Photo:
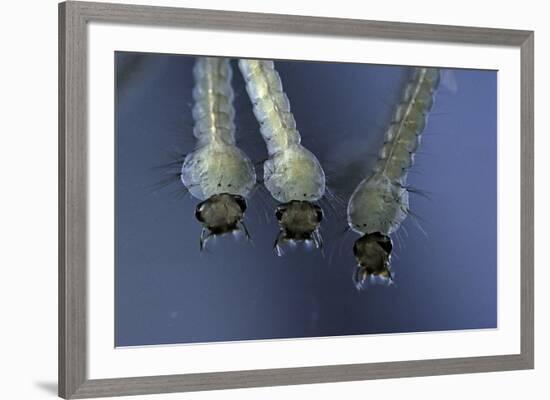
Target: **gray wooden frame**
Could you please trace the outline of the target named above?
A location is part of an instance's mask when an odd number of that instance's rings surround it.
[[[59,395],[64,398],[82,398],[284,385],[481,372],[527,369],[534,368],[534,96],[534,32],[527,31],[325,18],[144,6],[83,2],[67,2],[59,4]],[[521,353],[495,356],[324,366],[229,372],[91,380],[87,378],[87,287],[87,121],[87,23],[92,22],[207,28],[232,31],[273,32],[299,34],[377,38],[511,46],[521,48]]]

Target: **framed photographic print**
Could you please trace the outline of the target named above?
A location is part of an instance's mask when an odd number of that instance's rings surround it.
[[[59,182],[59,395],[65,399],[526,369],[534,367],[533,301],[533,31],[524,31],[67,1],[59,5]]]

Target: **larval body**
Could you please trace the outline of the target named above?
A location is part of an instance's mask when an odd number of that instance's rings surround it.
[[[439,82],[439,70],[431,68],[415,68],[411,79],[405,88],[400,102],[396,108],[391,122],[385,134],[385,140],[372,174],[357,186],[348,203],[347,214],[348,223],[351,229],[362,235],[354,244],[353,251],[358,264],[354,277],[355,285],[361,289],[367,278],[377,276],[392,281],[391,263],[392,243],[390,235],[397,231],[409,213],[409,189],[406,183],[408,171],[413,164],[416,152],[433,103],[434,94]]]

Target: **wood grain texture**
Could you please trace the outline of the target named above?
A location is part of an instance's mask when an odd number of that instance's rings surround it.
[[[139,25],[155,25],[181,27],[193,27],[207,29],[296,34],[304,34],[328,36],[363,37],[389,39],[410,40],[515,46],[521,46],[530,33],[529,31],[443,25],[359,20],[340,18],[314,17],[279,14],[273,14],[164,7],[86,2],[68,2],[75,5],[83,16],[88,20]]]
[[[534,34],[529,31],[388,22],[266,14],[84,2],[68,2],[59,4],[59,395],[64,398],[82,398],[269,386],[329,382],[526,369],[534,367],[534,119]],[[294,368],[93,380],[88,380],[86,347],[87,303],[86,275],[87,267],[87,134],[86,130],[87,106],[86,68],[87,60],[87,26],[88,22],[96,22],[183,27],[224,30],[373,38],[512,46],[521,48],[521,354],[497,356]]]
[[[521,46],[521,185],[521,322],[521,354],[529,363],[531,368],[534,368],[534,33],[531,33]]]
[[[87,381],[72,398],[84,398],[110,396],[131,395],[212,390],[320,383],[354,381],[403,377],[434,376],[439,375],[527,369],[529,365],[518,355],[506,356],[409,361],[368,364],[359,364],[293,368],[193,374],[94,380]]]
[[[71,10],[71,4],[61,4],[59,8],[59,28],[60,32],[59,55],[60,59],[59,74],[59,248],[59,395],[67,397],[76,392],[86,379],[86,297],[87,215],[87,147],[86,124],[86,44],[85,25],[80,14]]]

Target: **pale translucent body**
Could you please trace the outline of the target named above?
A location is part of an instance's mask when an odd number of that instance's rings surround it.
[[[197,140],[196,150],[186,156],[182,166],[181,175],[182,182],[193,196],[204,201],[215,194],[226,193],[247,197],[253,189],[256,182],[256,177],[253,164],[243,151],[236,146],[235,133],[233,99],[233,91],[231,85],[232,72],[229,60],[221,58],[198,57],[193,70],[195,81],[193,96],[194,100],[193,117],[195,122],[193,133]]]
[[[396,108],[392,121],[385,134],[385,141],[380,153],[372,175],[362,181],[354,191],[348,203],[348,224],[355,231],[362,234],[368,234],[377,232],[389,235],[397,230],[406,217],[409,211],[409,198],[406,186],[407,173],[414,161],[414,155],[417,150],[427,119],[428,114],[432,106],[435,91],[439,82],[439,70],[430,68],[415,68],[412,78],[403,91],[402,100]]]
[[[316,201],[322,198],[325,192],[325,174],[316,156],[300,144],[301,138],[296,126],[296,122],[291,112],[288,98],[284,92],[281,81],[272,61],[248,60],[239,60],[239,66],[245,80],[247,91],[253,105],[253,111],[260,125],[260,130],[267,147],[269,158],[264,164],[264,184],[274,198],[282,204],[293,200]]]

